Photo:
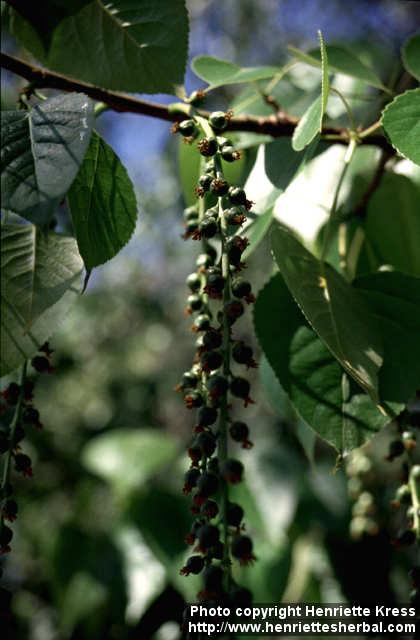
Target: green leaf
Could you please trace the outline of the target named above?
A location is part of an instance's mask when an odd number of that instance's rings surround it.
[[[360,277],[354,282],[354,286],[358,288],[359,293],[370,308],[377,330],[382,336],[384,347],[384,362],[379,372],[379,391],[381,400],[407,403],[414,395],[420,384],[420,279],[398,272],[381,272]]]
[[[329,90],[328,57],[324,40],[321,31],[318,31],[320,45],[321,67],[321,96],[315,99],[305,112],[299,121],[293,133],[292,140],[292,146],[295,151],[300,151],[308,145],[322,129],[323,121],[328,100]]]
[[[7,4],[5,19],[8,20],[8,27],[11,33],[30,51],[37,57],[41,59],[45,58],[51,43],[54,30],[64,18],[68,17],[76,13],[91,0],[74,0],[70,3],[62,0],[40,0],[36,3],[30,3],[25,0],[13,0],[13,8]]]
[[[415,78],[420,81],[420,32],[407,39],[403,46],[402,51],[402,58],[405,69]]]
[[[363,63],[352,53],[341,47],[331,45],[327,45],[326,50],[328,58],[328,64],[331,71],[335,71],[362,80],[370,85],[383,90],[386,89],[375,72]],[[289,45],[288,49],[300,60],[310,65],[319,67],[322,65],[321,58],[321,53],[318,49],[305,53]]]
[[[110,483],[118,491],[124,493],[142,485],[151,477],[165,466],[172,462],[177,452],[176,443],[165,434],[156,430],[144,428],[140,429],[120,429],[107,432],[90,440],[82,451],[82,462],[87,469]]]
[[[375,326],[370,324],[368,309],[356,290],[349,285],[331,266],[318,260],[301,245],[288,229],[279,225],[272,233],[272,247],[277,264],[293,296],[313,328],[342,366],[373,399],[377,401],[378,371],[382,363],[382,344],[376,333]]]
[[[318,34],[320,44],[321,66],[322,75],[321,76],[321,87],[322,103],[320,123],[320,130],[322,129],[323,119],[326,109],[327,105],[330,86],[329,85],[329,75],[328,58],[327,51],[324,39],[321,31],[319,29]]]
[[[105,586],[88,573],[81,571],[74,574],[68,585],[63,595],[61,625],[66,634],[70,635],[73,629],[85,619],[97,614],[101,614],[107,603],[108,592]]]
[[[281,68],[270,66],[266,66],[242,68],[231,62],[214,57],[208,56],[196,56],[192,62],[192,69],[196,75],[207,82],[212,89],[224,85],[251,82],[269,78],[281,72]]]
[[[75,301],[80,290],[83,265],[74,239],[53,233],[41,234],[34,225],[4,224],[2,228],[1,251],[1,376],[14,370],[35,354],[41,344],[47,340],[65,318],[71,305]]]
[[[299,121],[293,133],[292,140],[292,148],[296,151],[301,151],[310,143],[321,130],[320,123],[322,120],[322,95],[317,98],[312,103]]]
[[[134,232],[137,214],[136,199],[133,186],[125,168],[113,150],[98,134],[94,132],[82,166],[68,194],[72,218],[80,253],[88,270],[107,261],[117,254],[128,241]]]
[[[391,173],[384,174],[379,187],[370,199],[364,224],[365,234],[366,252],[374,271],[382,265],[391,266],[395,269],[416,276],[420,276],[420,253],[419,249],[420,229],[420,215],[419,211],[420,189],[414,182],[405,176]]]
[[[55,2],[61,9],[54,8],[54,19],[32,23],[32,32],[21,20],[15,26],[14,33],[48,68],[108,89],[150,93],[166,92],[172,94],[176,92],[176,86],[183,83],[188,47],[188,17],[184,0],[161,0],[155,3],[148,0],[96,0],[89,2],[78,2],[75,7],[63,8],[62,3]],[[40,40],[44,47],[44,55],[41,56]],[[32,18],[25,11],[24,18]],[[34,39],[34,29],[39,38]],[[49,15],[47,9],[42,15]]]
[[[52,541],[50,563],[52,585],[59,610],[60,621],[69,633],[74,625],[96,624],[99,637],[105,637],[108,616],[117,624],[122,624],[127,603],[127,587],[125,581],[123,559],[119,550],[108,535],[93,533],[95,527],[83,531],[74,525],[67,523],[51,532]],[[84,603],[81,598],[82,593],[86,599]],[[114,523],[110,521],[110,529]]]
[[[328,148],[328,143],[315,138],[306,150],[298,152],[293,149],[290,138],[283,137],[273,141],[265,146],[265,169],[267,176],[272,183],[280,189],[285,190],[296,176],[302,171],[308,162]]]
[[[316,440],[316,434],[298,414],[292,404],[288,395],[281,385],[265,354],[260,360],[259,372],[261,384],[270,403],[273,409],[282,419],[290,423],[295,423],[296,436],[305,452],[308,459],[312,464],[314,461],[314,452]],[[283,287],[285,287],[284,280]]]
[[[272,207],[263,213],[258,215],[244,230],[249,243],[242,256],[244,261],[248,260],[251,255],[262,241],[270,228],[273,220],[273,209]]]
[[[393,147],[403,156],[407,158],[416,164],[420,166],[420,88],[407,91],[398,96],[390,103],[386,107],[382,113],[381,123]]]
[[[299,414],[321,437],[332,445],[338,452],[345,454],[364,443],[389,420],[361,390],[357,385],[353,384],[335,358],[317,336],[310,328],[303,314],[292,298],[281,275],[277,273],[258,295],[254,311],[254,319],[256,334],[266,356],[282,387],[286,391]]]
[[[35,106],[29,111],[5,111],[1,112],[2,145],[1,184],[2,196],[1,205],[6,209],[12,210],[37,224],[43,224],[47,222],[59,202],[69,189],[78,171],[89,144],[93,123],[93,103],[85,95],[74,93],[58,95]]]
[[[181,492],[175,493],[157,486],[152,485],[148,491],[134,492],[130,497],[127,510],[127,517],[135,523],[150,548],[167,567],[176,555],[182,553],[185,549],[185,534],[189,531],[192,520],[187,501]],[[162,513],[166,522],[171,523],[170,527],[162,526]]]

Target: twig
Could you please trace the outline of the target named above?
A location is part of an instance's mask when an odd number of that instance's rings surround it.
[[[392,157],[393,153],[385,151],[382,151],[380,159],[373,176],[365,191],[356,205],[353,212],[354,216],[364,217],[366,214],[367,206],[373,194],[379,186],[385,171],[386,165],[389,159]]]
[[[56,89],[68,92],[82,92],[97,101],[105,103],[111,109],[120,112],[129,112],[157,118],[171,122],[179,121],[185,118],[185,115],[172,110],[165,105],[140,99],[121,93],[104,89],[83,81],[78,80],[28,63],[15,57],[1,52],[1,67],[28,80],[38,88],[45,88]],[[291,136],[299,120],[285,113],[281,112],[271,116],[259,117],[244,115],[231,118],[228,127],[230,131],[252,132],[270,135],[274,137],[287,137]],[[367,130],[359,133],[363,143],[377,146],[388,151],[393,152],[392,148],[383,135],[366,135]],[[334,140],[340,144],[349,144],[349,134],[347,129],[334,127],[323,127],[322,134],[326,136],[334,136]],[[204,117],[208,117],[208,111],[198,111]]]

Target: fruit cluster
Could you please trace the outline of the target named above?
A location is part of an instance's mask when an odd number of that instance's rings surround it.
[[[177,390],[182,392],[186,408],[198,410],[188,451],[190,467],[185,476],[183,492],[192,495],[191,510],[195,517],[192,527],[186,538],[187,543],[194,546],[195,554],[190,556],[181,570],[182,575],[202,573],[204,585],[198,596],[203,601],[233,600],[249,603],[252,599],[251,592],[235,584],[231,572],[232,559],[244,565],[254,560],[252,539],[243,532],[243,508],[229,499],[229,485],[239,483],[244,471],[242,463],[229,455],[229,439],[247,449],[252,446],[248,424],[230,417],[231,401],[239,398],[246,408],[251,402],[249,380],[230,369],[233,363],[248,368],[257,367],[251,346],[233,336],[233,327],[254,299],[251,284],[241,275],[246,266],[242,258],[249,241],[239,233],[252,205],[242,188],[228,183],[223,174],[223,162],[234,162],[240,158],[231,141],[220,135],[228,123],[231,113],[214,112],[203,127],[200,117],[183,120],[176,128],[188,142],[198,139],[197,146],[202,157],[202,171],[196,187],[197,203],[184,211],[185,232],[183,238],[201,242],[201,251],[196,262],[196,271],[187,277],[186,284],[190,291],[187,301],[186,313],[193,316],[192,331],[197,334],[193,367],[184,373]]]
[[[22,452],[21,445],[28,427],[42,428],[39,412],[34,405],[34,379],[26,376],[27,369],[25,364],[20,383],[12,382],[1,392],[3,401],[0,406],[0,410],[2,418],[0,432],[0,453],[4,457],[2,483],[0,489],[1,520],[0,525],[0,554],[4,554],[10,551],[10,544],[13,537],[13,531],[6,523],[6,521],[12,522],[17,518],[18,506],[13,497],[13,486],[10,481],[10,472],[12,463],[16,472],[21,474],[25,477],[32,477],[32,465],[30,457]],[[39,352],[31,361],[31,366],[35,373],[53,372],[50,360],[52,352],[47,342],[39,348]]]

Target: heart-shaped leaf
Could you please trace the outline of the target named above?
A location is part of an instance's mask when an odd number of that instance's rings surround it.
[[[24,360],[33,356],[39,348],[59,326],[80,291],[83,265],[74,239],[53,233],[43,234],[32,224],[7,224],[2,227],[1,250],[2,269],[1,280],[1,375],[11,372],[22,364]]]
[[[279,225],[272,233],[272,247],[275,259],[290,291],[311,325],[335,357],[360,386],[368,392],[374,401],[378,401],[378,372],[382,362],[382,343],[369,316],[369,310],[356,290],[350,285],[329,265],[318,260],[302,246],[289,230]]]
[[[136,199],[133,186],[126,170],[113,150],[95,131],[82,165],[68,195],[72,218],[80,253],[88,270],[109,260],[128,242],[135,229],[137,210]]]
[[[93,123],[93,103],[85,95],[74,93],[58,95],[35,106],[29,111],[5,111],[1,112],[2,144],[1,185],[2,195],[1,203],[4,208],[15,212],[37,224],[45,224],[51,216],[56,206],[69,189],[78,171],[89,144]]]
[[[420,166],[420,88],[407,91],[398,96],[390,103],[386,107],[382,113],[381,123],[392,145],[399,153],[413,162]]]

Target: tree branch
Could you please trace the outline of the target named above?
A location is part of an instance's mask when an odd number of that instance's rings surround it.
[[[366,216],[367,211],[367,207],[371,198],[380,185],[383,175],[384,175],[387,162],[392,156],[394,154],[383,150],[377,166],[371,180],[359,201],[354,208],[353,215],[356,216],[362,217]]]
[[[94,100],[103,102],[110,108],[118,112],[129,112],[153,117],[171,122],[179,121],[185,118],[185,115],[171,111],[166,105],[140,99],[121,93],[104,89],[76,79],[32,65],[16,57],[1,52],[1,66],[9,71],[22,77],[38,88],[47,88],[70,92],[80,92],[84,93]],[[227,129],[231,131],[251,132],[270,135],[274,137],[291,137],[299,119],[280,111],[274,115],[262,117],[243,115],[231,118]],[[348,144],[349,140],[349,134],[347,129],[334,127],[324,127],[322,131],[323,136],[333,137],[335,143]],[[365,137],[360,143],[374,145],[394,154],[394,151],[384,136],[376,134]],[[200,115],[208,117],[208,111],[199,111]]]

